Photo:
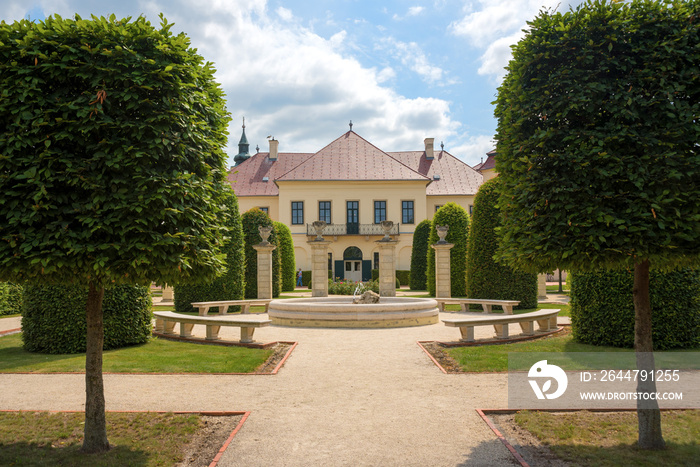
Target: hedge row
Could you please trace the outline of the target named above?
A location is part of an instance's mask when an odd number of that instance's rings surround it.
[[[469,215],[463,207],[453,202],[449,202],[439,209],[435,214],[432,222],[428,241],[429,245],[435,244],[439,239],[436,229],[437,226],[448,225],[449,229],[445,240],[449,243],[455,244],[451,251],[451,297],[466,296],[467,243],[470,229]],[[435,275],[435,251],[428,246],[426,275],[427,281],[427,288],[431,296],[435,296],[436,292]]]
[[[633,301],[633,272],[624,270],[571,274],[571,325],[573,337],[580,342],[595,345],[634,348],[635,311]],[[650,298],[652,310],[652,335],[654,350],[658,351],[679,348],[697,348],[700,344],[700,270],[680,269],[670,272],[650,271]]]
[[[475,197],[468,242],[467,289],[467,296],[471,298],[509,300],[519,300],[520,304],[517,308],[524,309],[537,307],[538,301],[538,288],[537,275],[517,271],[506,265],[494,261],[493,257],[498,247],[498,241],[495,230],[500,226],[500,211],[497,206],[499,195],[500,178],[494,178],[481,185]]]
[[[88,290],[82,287],[50,286],[27,286],[24,291],[24,306],[22,316],[22,337],[26,351],[54,354],[72,354],[85,352],[87,331],[85,314]],[[104,350],[114,349],[144,343],[150,338],[152,323],[152,301],[149,288],[141,286],[119,285],[105,290],[103,302],[104,337]]]
[[[272,259],[272,275],[273,297],[279,297],[281,286],[280,282],[281,268],[281,262],[279,249],[278,236],[275,231],[273,222],[268,215],[258,208],[254,208],[245,212],[241,217],[245,247],[245,298],[257,298],[258,294],[257,285],[257,252],[252,246],[260,243],[261,239],[258,226],[272,226],[273,229],[268,241],[272,244],[278,247],[273,250]]]
[[[5,282],[0,284],[0,316],[17,314],[21,313],[23,297],[23,289],[21,285]]]
[[[223,191],[223,202],[227,208],[227,214],[225,224],[229,230],[228,238],[221,251],[226,255],[226,271],[220,276],[208,283],[201,284],[187,283],[175,284],[174,289],[174,303],[176,312],[186,312],[193,311],[192,302],[210,301],[235,300],[244,298],[244,284],[245,256],[243,242],[242,226],[237,199],[232,190]],[[229,310],[238,312],[237,307]]]
[[[294,291],[296,283],[296,265],[295,260],[294,245],[290,229],[285,224],[278,222],[274,222],[274,226],[278,237],[281,262],[281,291]]]
[[[427,279],[426,275],[427,263],[427,254],[433,250],[429,247],[429,240],[432,222],[429,218],[418,224],[414,232],[411,258],[410,279],[409,285],[411,290],[424,290],[427,288],[426,283]]]

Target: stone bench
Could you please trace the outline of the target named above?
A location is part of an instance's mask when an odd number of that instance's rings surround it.
[[[496,337],[502,339],[509,339],[508,324],[515,323],[521,324],[522,334],[526,336],[531,336],[535,334],[534,325],[535,320],[538,324],[538,328],[537,332],[547,332],[557,329],[557,316],[560,310],[558,309],[543,309],[536,311],[514,315],[477,315],[454,318],[448,318],[442,319],[446,326],[459,328],[462,336],[461,341],[466,342],[474,342],[474,327],[488,325],[493,325],[496,333]]]
[[[156,321],[155,332],[161,333],[165,335],[175,335],[174,330],[175,323],[180,323],[180,337],[187,338],[192,336],[192,330],[195,324],[206,325],[206,340],[219,340],[218,334],[221,326],[240,327],[240,343],[250,343],[254,342],[253,335],[255,328],[267,326],[272,322],[267,317],[253,314],[244,316],[240,315],[210,316],[194,316],[181,314],[168,311],[157,311],[153,313]]]
[[[219,308],[218,315],[223,315],[227,313],[230,306],[241,306],[241,313],[246,314],[249,312],[250,306],[265,306],[265,312],[267,312],[270,301],[270,299],[250,299],[246,300],[233,300],[191,303],[191,306],[198,309],[198,314],[201,316],[206,316],[210,308]]]
[[[521,301],[509,300],[474,299],[456,298],[434,298],[438,303],[439,312],[444,312],[444,306],[448,304],[456,304],[461,305],[462,312],[468,312],[468,305],[474,304],[481,305],[485,313],[491,313],[493,304],[501,307],[506,314],[512,315],[513,307],[518,305]]]

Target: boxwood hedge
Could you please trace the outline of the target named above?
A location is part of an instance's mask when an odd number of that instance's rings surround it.
[[[475,197],[468,242],[467,287],[467,297],[472,298],[507,300],[519,300],[520,304],[517,308],[533,308],[537,306],[538,288],[537,275],[518,271],[504,264],[495,262],[493,257],[498,246],[498,241],[495,230],[500,224],[500,212],[497,206],[499,195],[498,187],[500,183],[499,178],[494,178],[481,185]]]
[[[245,212],[241,217],[245,247],[246,268],[245,269],[245,298],[257,298],[257,251],[251,246],[261,242],[258,226],[274,226],[273,222],[267,214],[258,208],[254,208]],[[268,241],[278,247],[273,251],[272,258],[272,275],[273,297],[278,297],[281,289],[280,278],[281,263],[279,249],[278,236],[274,227]]]
[[[571,275],[571,307],[572,335],[578,341],[589,344],[630,348],[634,347],[634,335],[635,315],[632,292],[633,288],[633,271],[606,271],[585,273],[579,272]],[[670,272],[650,271],[650,297],[652,309],[652,335],[654,350],[663,350],[679,348],[696,348],[700,346],[700,271],[691,269],[680,269]]]
[[[77,286],[26,286],[24,292],[24,302],[22,316],[22,338],[26,351],[53,354],[66,354],[83,353],[86,349],[86,317],[85,313],[88,289]],[[103,301],[104,341],[103,349],[107,350],[145,343],[151,334],[152,305],[149,287],[128,285],[119,285],[106,289]]]
[[[194,284],[188,283],[175,284],[174,291],[175,295],[174,300],[176,312],[185,312],[194,311],[190,303],[204,301],[238,300],[244,298],[244,282],[245,258],[242,226],[237,199],[232,190],[228,190],[223,193],[223,201],[227,207],[227,215],[225,223],[229,230],[228,237],[221,251],[226,255],[226,271],[211,282]],[[239,307],[231,307],[228,312],[236,312]]]
[[[451,261],[451,297],[466,296],[466,282],[467,244],[470,225],[469,216],[463,207],[453,202],[449,202],[440,208],[435,214],[431,226],[427,250],[426,284],[430,295],[434,297],[436,292],[435,275],[435,251],[430,246],[439,240],[436,229],[440,225],[448,225],[449,229],[446,237],[446,241],[455,245],[450,251]]]
[[[281,291],[294,291],[296,284],[296,269],[294,245],[290,229],[284,224],[280,222],[274,222],[274,226],[278,237],[281,266]]]
[[[23,287],[14,283],[4,282],[0,284],[0,316],[17,314],[21,313],[23,297]]]
[[[430,234],[431,224],[431,219],[426,219],[417,225],[413,235],[413,239],[411,259],[410,276],[410,289],[415,290],[426,290],[426,279],[427,257],[429,247],[428,243]]]

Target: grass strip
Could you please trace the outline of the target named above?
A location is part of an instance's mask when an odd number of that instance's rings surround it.
[[[165,339],[152,338],[146,344],[107,351],[103,353],[103,372],[130,373],[247,373],[252,372],[266,361],[273,352],[273,349],[260,349],[232,346],[219,346],[170,341]],[[20,333],[0,338],[0,373],[26,372],[35,373],[70,372],[85,372],[85,354],[60,354],[56,355],[32,353],[24,350]]]
[[[700,457],[700,410],[690,411],[663,411],[661,419],[663,436],[667,444],[667,449],[656,451],[641,450],[636,447],[638,435],[638,424],[636,412],[590,412],[586,411],[561,413],[521,411],[513,417],[518,425],[534,434],[542,443],[546,445],[561,459],[582,466],[650,466],[668,465],[677,466],[696,466]]]
[[[157,466],[174,465],[184,459],[183,448],[189,439],[204,423],[198,414],[123,413],[106,413],[109,441],[114,447],[103,455],[87,455],[79,452],[83,439],[84,413],[9,412],[0,414],[0,465],[44,466],[71,465],[85,465],[105,467],[138,466]]]

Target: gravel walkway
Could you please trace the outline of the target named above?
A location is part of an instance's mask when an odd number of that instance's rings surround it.
[[[512,456],[475,412],[475,408],[507,408],[507,374],[474,374],[446,375],[439,370],[417,344],[419,340],[457,341],[460,331],[438,324],[424,327],[391,329],[309,329],[272,327],[257,329],[255,336],[258,341],[296,341],[300,343],[277,376],[105,375],[107,410],[141,410],[252,411],[251,415],[220,461],[219,466],[396,466],[515,465]],[[84,406],[84,375],[0,375],[0,410],[82,410]],[[237,339],[237,330],[222,328],[222,338]],[[476,337],[490,337],[493,331],[486,327],[479,327]],[[511,333],[520,332],[514,324]]]

